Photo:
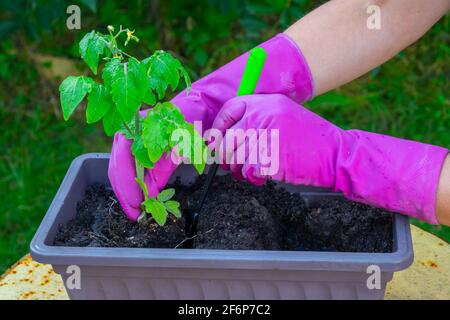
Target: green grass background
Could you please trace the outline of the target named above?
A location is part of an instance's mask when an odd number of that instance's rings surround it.
[[[142,59],[158,48],[170,50],[178,55],[188,67],[193,79],[208,73],[244,51],[282,30],[323,1],[284,0],[260,1],[183,0],[161,1],[98,1],[22,0],[0,3],[0,150],[0,274],[19,258],[28,252],[29,243],[48,207],[70,163],[77,155],[88,152],[109,152],[111,141],[102,134],[101,126],[84,124],[84,110],[77,111],[73,120],[64,123],[59,108],[58,87],[61,79],[44,77],[39,70],[53,68],[51,62],[36,63],[34,57],[37,53],[72,59],[81,74],[88,70],[79,63],[76,44],[84,34],[94,28],[103,30],[109,24],[135,28],[141,42],[128,50]],[[309,102],[307,106],[343,128],[358,128],[450,147],[450,111],[449,90],[450,18],[448,14],[418,42],[402,52],[389,62],[347,85]],[[65,26],[65,10],[69,3],[78,3],[82,10],[82,30],[69,31]],[[449,241],[450,227],[432,226],[416,221],[417,225]]]

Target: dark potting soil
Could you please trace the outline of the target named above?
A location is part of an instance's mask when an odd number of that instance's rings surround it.
[[[54,243],[57,246],[100,247],[120,247],[153,248],[172,248],[184,240],[184,224],[182,219],[172,220],[163,227],[159,227],[154,223],[141,224],[132,221],[127,218],[119,204],[116,197],[112,191],[106,189],[104,185],[98,184],[94,184],[87,189],[84,199],[77,204],[77,213],[74,219],[61,226],[55,238]]]
[[[393,232],[392,213],[383,210],[343,199],[322,201],[318,208],[307,208],[303,199],[299,194],[292,194],[282,188],[275,188],[275,183],[269,182],[263,187],[257,187],[245,182],[235,180],[228,176],[216,176],[202,210],[202,216],[198,224],[198,233],[194,243],[195,248],[226,249],[251,249],[360,252],[392,252]],[[177,200],[186,208],[197,200],[205,178],[201,175],[192,186],[183,186],[179,183],[175,184]]]
[[[391,252],[393,239],[392,228],[392,214],[383,210],[345,200],[324,200],[319,207],[307,208],[301,196],[276,187],[271,181],[263,187],[257,187],[241,181],[236,181],[228,175],[216,177],[203,207],[201,217],[198,224],[198,232],[194,239],[194,248],[227,249],[285,250],[360,252]],[[55,245],[78,246],[174,248],[185,240],[183,219],[173,220],[162,228],[153,223],[141,224],[127,220],[112,191],[106,190],[103,185],[94,185],[88,188],[85,198],[78,203],[76,217],[60,228],[55,239]],[[201,175],[191,186],[183,186],[178,180],[173,186],[176,190],[175,199],[181,203],[182,210],[192,207],[199,196],[205,177]]]

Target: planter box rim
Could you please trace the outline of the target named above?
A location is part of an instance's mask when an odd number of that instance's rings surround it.
[[[336,252],[249,250],[178,249],[126,248],[80,247],[64,247],[48,245],[48,234],[70,189],[85,162],[89,160],[100,159],[105,160],[109,159],[109,153],[89,153],[77,157],[72,163],[62,183],[30,245],[30,252],[33,259],[39,262],[55,265],[82,265],[112,267],[118,266],[156,268],[241,269],[317,270],[326,271],[365,271],[369,265],[378,265],[383,272],[392,272],[407,268],[413,261],[412,244],[408,218],[399,214],[394,214],[394,251],[390,253],[368,253]],[[301,194],[318,195],[314,192],[306,192]],[[328,193],[320,193],[320,195],[331,195]]]

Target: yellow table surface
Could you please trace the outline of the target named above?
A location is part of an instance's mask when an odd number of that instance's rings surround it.
[[[443,299],[450,300],[450,245],[442,240],[414,226],[411,226],[415,258],[413,265],[404,271],[396,272],[392,281],[388,283],[385,299]],[[29,299],[69,299],[60,276],[53,271],[50,265],[41,264],[34,261],[28,254],[7,271],[0,279],[0,300]]]

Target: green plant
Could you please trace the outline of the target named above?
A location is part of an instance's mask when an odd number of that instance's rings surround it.
[[[177,201],[171,200],[175,193],[175,190],[172,188],[166,189],[159,193],[156,199],[149,196],[147,187],[143,181],[136,177],[136,180],[142,189],[144,193],[144,201],[142,204],[145,210],[144,212],[151,212],[153,217],[157,222],[161,224],[165,224],[167,217],[167,212],[172,213],[176,218],[181,218],[180,204]],[[146,215],[142,214],[137,221],[141,221],[146,219]]]
[[[167,52],[160,50],[155,51],[153,55],[141,61],[122,50],[118,44],[120,37],[126,34],[125,47],[130,41],[139,42],[132,30],[120,28],[116,34],[114,27],[108,26],[108,35],[93,31],[86,34],[79,43],[80,55],[95,75],[97,76],[100,59],[106,61],[102,71],[103,84],[97,82],[92,78],[84,76],[70,76],[63,81],[59,87],[63,117],[67,121],[77,107],[87,95],[86,119],[89,124],[102,120],[104,129],[107,135],[111,136],[120,130],[127,139],[133,140],[132,153],[136,161],[136,179],[144,194],[144,199],[140,221],[148,212],[159,225],[164,225],[169,212],[180,218],[179,204],[171,199],[174,193],[173,189],[164,190],[155,198],[149,197],[148,191],[144,183],[144,168],[150,168],[165,154],[169,154],[176,146],[178,154],[189,158],[199,173],[203,172],[205,165],[203,158],[199,163],[194,161],[194,150],[200,146],[203,155],[205,146],[202,139],[191,124],[185,121],[184,117],[178,108],[171,103],[163,100],[169,87],[173,91],[177,89],[182,79],[189,91],[190,88],[190,78],[180,62]],[[172,139],[172,134],[179,129],[185,130],[192,141],[181,143],[181,139]],[[142,104],[150,106],[145,117],[140,114]]]

